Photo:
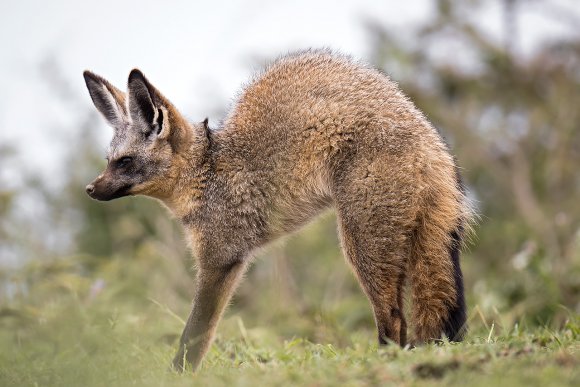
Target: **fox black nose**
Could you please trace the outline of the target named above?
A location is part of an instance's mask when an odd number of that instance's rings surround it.
[[[86,191],[88,195],[91,195],[94,191],[95,188],[93,184],[90,184],[86,186]]]

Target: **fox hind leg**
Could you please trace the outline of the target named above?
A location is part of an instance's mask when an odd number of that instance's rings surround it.
[[[390,246],[383,243],[370,233],[362,232],[357,226],[352,224],[347,220],[339,217],[339,229],[343,250],[347,260],[351,265],[362,288],[371,303],[378,332],[379,345],[393,342],[405,347],[407,336],[407,328],[403,310],[403,288],[405,280],[406,256],[404,249],[394,249]]]

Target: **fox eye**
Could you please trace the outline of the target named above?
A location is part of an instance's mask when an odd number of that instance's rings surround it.
[[[115,166],[118,168],[122,168],[126,167],[130,164],[132,163],[133,159],[132,157],[127,156],[119,159],[115,162]]]

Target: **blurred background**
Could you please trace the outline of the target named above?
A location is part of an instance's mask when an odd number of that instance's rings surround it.
[[[91,201],[83,189],[105,166],[104,154],[112,133],[92,105],[81,74],[89,68],[123,89],[130,69],[137,67],[193,121],[208,118],[215,129],[242,84],[258,69],[285,52],[312,47],[327,47],[361,58],[389,74],[443,133],[459,162],[470,197],[481,217],[462,259],[472,326],[488,329],[492,322],[501,328],[521,324],[559,327],[570,315],[580,313],[580,3],[574,0],[430,0],[395,2],[362,0],[273,2],[101,1],[92,5],[71,0],[4,2],[0,18],[0,324],[22,330],[55,318],[80,318],[98,309],[110,322],[130,311],[138,318],[154,308],[185,319],[192,295],[194,269],[180,227],[159,204],[145,198],[127,198],[105,203]],[[255,262],[225,318],[241,322],[249,329],[264,330],[284,339],[299,336],[318,342],[348,344],[351,331],[363,331],[375,338],[370,308],[340,253],[334,216],[330,213],[293,235],[265,250]],[[154,333],[172,342],[180,331],[178,317]]]

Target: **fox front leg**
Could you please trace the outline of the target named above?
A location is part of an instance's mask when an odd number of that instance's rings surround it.
[[[185,368],[186,363],[190,364],[193,370],[197,369],[212,342],[219,321],[223,312],[247,266],[246,262],[238,261],[227,266],[211,267],[200,267],[197,275],[196,288],[192,309],[181,337],[178,351],[173,361],[173,368],[181,373]]]

